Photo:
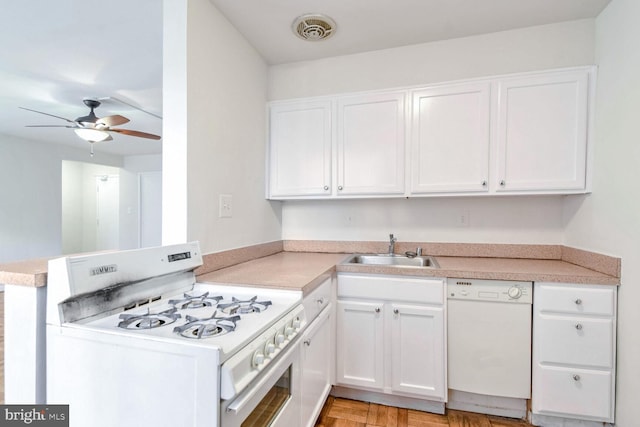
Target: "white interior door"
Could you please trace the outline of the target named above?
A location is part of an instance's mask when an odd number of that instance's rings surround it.
[[[115,249],[119,249],[119,177],[116,175],[104,175],[100,176],[96,176],[96,199],[97,203],[96,208],[96,250]]]

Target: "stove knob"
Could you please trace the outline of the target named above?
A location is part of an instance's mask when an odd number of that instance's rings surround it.
[[[292,326],[294,330],[296,330],[300,328],[301,324],[301,320],[299,318],[295,318],[292,322]]]
[[[275,351],[275,347],[274,343],[270,342],[265,345],[265,354],[267,357],[274,353]]]
[[[292,336],[294,332],[294,330],[291,326],[287,326],[285,329],[284,333],[286,338],[288,338]]]
[[[253,358],[253,366],[256,367],[257,367],[263,363],[265,358],[264,354],[259,350],[255,352]]]
[[[284,343],[285,339],[285,337],[283,333],[281,332],[276,335],[275,340],[276,345],[280,345]]]

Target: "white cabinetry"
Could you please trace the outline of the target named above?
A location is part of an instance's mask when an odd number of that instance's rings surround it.
[[[320,100],[280,103],[275,103],[270,106],[270,113],[269,182],[269,193],[271,198],[286,198],[295,196],[322,197],[331,195],[332,111],[330,101]]]
[[[497,191],[572,191],[585,189],[589,109],[589,69],[551,72],[497,80],[498,101],[497,124]]]
[[[314,100],[271,103],[270,108],[269,168],[269,199],[381,196],[403,196],[405,191],[405,164],[406,91],[318,99]]]
[[[395,90],[322,97],[299,101],[281,101],[270,104],[269,177],[269,199],[318,198],[337,198],[504,194],[567,194],[588,192],[589,146],[595,79],[595,67],[578,67],[566,69],[514,74]],[[410,149],[406,149],[406,139],[411,141]]]
[[[615,380],[616,316],[617,288],[610,286],[535,283],[534,293],[532,397],[532,414],[598,421],[614,422]]]
[[[404,195],[405,161],[405,91],[388,93],[343,97],[337,99],[337,195]]]
[[[490,109],[490,81],[473,83],[442,86],[412,91],[411,164],[411,194],[436,193],[479,192],[488,191],[489,173]]]
[[[330,391],[333,370],[334,352],[333,320],[334,312],[331,302],[331,279],[328,279],[303,300],[307,317],[310,324],[301,337],[301,347],[300,358],[301,368],[300,372],[301,382],[301,427],[313,427],[327,397]]]
[[[338,277],[336,384],[401,396],[429,398],[438,401],[446,402],[446,381],[445,364],[446,360],[444,286],[443,281],[439,279],[341,273]]]

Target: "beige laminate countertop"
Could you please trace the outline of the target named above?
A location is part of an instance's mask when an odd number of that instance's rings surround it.
[[[539,281],[564,283],[620,285],[620,278],[605,274],[564,261],[549,259],[535,259],[435,256],[441,268],[437,269],[364,265],[353,264],[347,266],[340,263],[352,254],[336,253],[292,252],[280,252],[275,254],[237,264],[198,276],[197,280],[203,282],[219,282],[295,290],[299,290],[306,294],[336,271],[343,272],[408,275],[413,276],[508,280]],[[38,287],[46,285],[48,259],[40,259],[0,265],[0,283],[5,284]]]
[[[601,273],[560,260],[514,259],[506,258],[436,257],[441,269],[364,265],[356,264],[347,265],[339,263],[352,255],[348,254],[335,254],[282,252],[277,254],[239,264],[199,276],[197,281],[206,282],[223,282],[233,284],[244,284],[285,289],[300,290],[305,294],[314,289],[316,285],[325,280],[333,271],[344,272],[407,275],[412,276],[507,280],[538,281],[565,283],[619,285],[619,278]]]
[[[49,258],[38,259],[1,264],[0,267],[0,284],[27,286],[30,287],[39,287],[46,286],[47,279],[48,263]]]
[[[304,253],[296,252],[281,252],[273,255],[249,261],[201,275],[197,277],[197,282],[219,282],[231,284],[239,284],[301,291],[305,294],[311,291],[319,284],[331,276],[336,270],[336,266],[351,254]]]

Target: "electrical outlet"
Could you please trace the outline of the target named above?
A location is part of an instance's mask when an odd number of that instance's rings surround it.
[[[233,214],[233,206],[232,195],[220,194],[219,199],[219,218],[231,218]]]
[[[465,210],[460,211],[458,217],[458,226],[461,227],[467,227],[469,226],[470,218],[470,211],[467,209],[463,209]]]

